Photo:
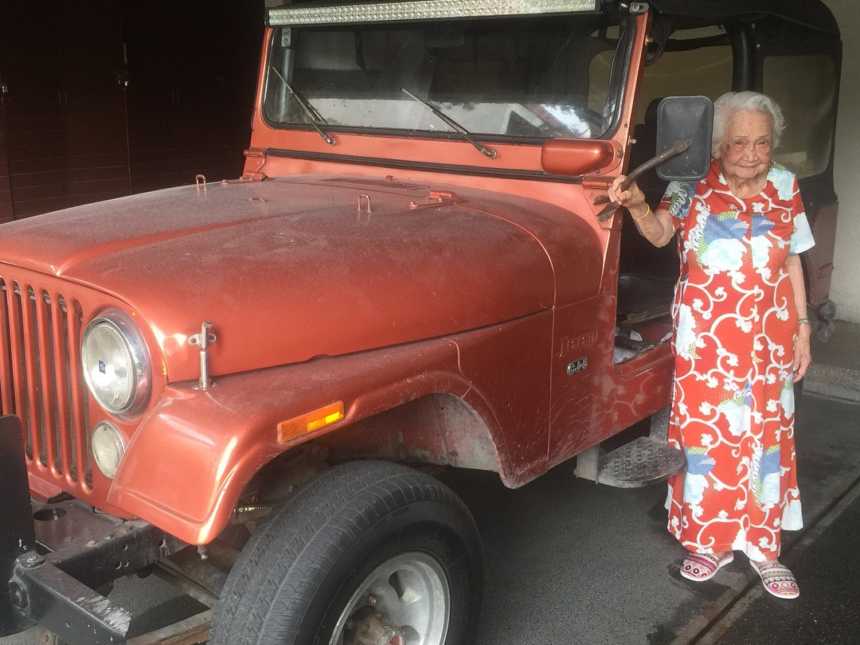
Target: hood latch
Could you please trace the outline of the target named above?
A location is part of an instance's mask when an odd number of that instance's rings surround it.
[[[198,383],[194,386],[196,390],[206,391],[211,387],[212,381],[209,376],[208,361],[208,346],[217,342],[217,337],[213,330],[214,328],[212,322],[204,321],[201,326],[201,332],[193,335],[187,339],[190,345],[199,347],[199,352],[200,370]]]

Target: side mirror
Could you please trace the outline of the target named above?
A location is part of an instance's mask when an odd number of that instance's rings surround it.
[[[711,149],[713,125],[713,103],[709,98],[702,96],[676,96],[664,98],[657,107],[657,156],[668,151],[683,141],[688,144],[683,152],[670,158],[658,166],[657,175],[665,181],[691,181],[700,179],[707,174],[711,161]]]

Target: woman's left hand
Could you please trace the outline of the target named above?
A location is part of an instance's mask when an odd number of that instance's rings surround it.
[[[811,330],[810,326],[802,323],[799,327],[797,336],[795,341],[793,369],[795,374],[793,382],[797,382],[803,378],[811,362],[811,350],[810,346]]]

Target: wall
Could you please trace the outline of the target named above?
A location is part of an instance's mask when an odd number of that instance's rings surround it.
[[[835,181],[840,207],[831,297],[837,305],[839,318],[860,323],[860,182],[857,177],[860,172],[860,83],[860,17],[856,0],[825,0],[834,13],[841,29],[844,49],[838,120],[837,125],[835,159]]]
[[[212,180],[240,176],[244,161],[242,151],[248,144],[263,24],[262,2],[236,0],[94,0],[82,3],[75,0],[53,0],[47,12],[44,5],[23,0],[0,0],[0,223],[58,209],[164,187],[193,183],[198,173]]]

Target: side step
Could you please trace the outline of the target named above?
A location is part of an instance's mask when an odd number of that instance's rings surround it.
[[[686,464],[684,453],[668,445],[667,440],[668,424],[670,409],[666,408],[652,416],[650,436],[640,437],[609,452],[597,445],[579,455],[574,474],[578,477],[591,480],[601,484],[622,488],[638,488],[663,481],[683,469]]]

